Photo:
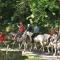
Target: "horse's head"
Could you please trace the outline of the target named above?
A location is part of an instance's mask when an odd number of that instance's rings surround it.
[[[34,35],[33,34],[32,32],[27,31],[27,35],[30,36]]]
[[[57,39],[57,35],[55,34],[53,34],[50,39],[50,42],[55,43],[56,43]]]

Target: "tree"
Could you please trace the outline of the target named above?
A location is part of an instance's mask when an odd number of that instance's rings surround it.
[[[60,3],[56,1],[58,0],[30,0],[30,5],[32,13],[34,16],[34,22],[37,22],[42,28],[47,27],[53,27],[51,26],[56,27],[54,26],[60,22],[60,16],[59,18],[60,14],[60,4],[57,3]]]
[[[15,28],[16,25],[17,27],[17,23],[21,20],[25,22],[25,26],[28,22],[29,24],[29,21],[33,22],[34,25],[34,23],[38,23],[38,25],[42,27],[42,29],[46,28],[44,29],[48,28],[47,29],[51,27],[51,26],[55,27],[55,26],[60,24],[60,1],[58,0],[0,0],[0,28],[4,30],[6,30],[7,27],[9,27],[14,30]]]
[[[11,26],[14,26],[15,27],[17,23],[21,20],[23,20],[25,22],[27,15],[28,17],[31,13],[30,8],[28,4],[28,1],[26,0],[0,0],[0,4],[1,2],[0,7],[0,16],[2,16],[2,18],[0,18],[0,27],[2,30],[6,30],[6,27],[14,28]]]

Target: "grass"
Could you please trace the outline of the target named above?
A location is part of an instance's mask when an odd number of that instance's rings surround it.
[[[17,52],[8,52],[6,55],[6,52],[4,52],[0,51],[0,60],[40,60],[39,57],[33,56],[22,56],[21,53]]]
[[[28,56],[28,59],[24,59],[27,60],[40,60],[40,58],[35,56]]]

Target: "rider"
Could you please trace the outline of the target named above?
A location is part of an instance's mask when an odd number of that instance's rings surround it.
[[[40,30],[38,25],[36,24],[34,27],[34,36],[37,36],[39,34],[39,30]]]
[[[18,28],[18,34],[16,34],[20,37],[21,37],[25,30],[25,28],[23,22],[20,22],[18,26],[17,24]]]
[[[40,30],[38,25],[36,23],[33,30],[33,32],[34,32],[32,36],[32,43],[34,43],[34,39],[33,38],[37,36],[38,35],[39,35]]]
[[[28,24],[28,26],[27,31],[32,32],[33,32],[33,28],[31,24]]]

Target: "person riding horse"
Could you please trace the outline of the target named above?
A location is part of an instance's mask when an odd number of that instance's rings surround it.
[[[18,28],[17,38],[18,36],[21,37],[25,30],[25,28],[22,22],[20,22],[18,26],[17,24]]]

